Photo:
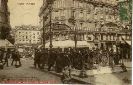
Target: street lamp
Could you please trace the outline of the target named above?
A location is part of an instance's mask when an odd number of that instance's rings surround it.
[[[81,71],[79,75],[79,77],[83,78],[87,78],[88,77],[86,73],[85,66],[85,62],[83,57],[83,55],[81,60],[82,62],[82,67]],[[83,21],[80,22],[81,27],[80,30],[82,30]]]
[[[75,11],[74,6],[74,0],[73,1],[72,14],[71,18],[69,18],[68,22],[72,24],[73,25],[74,35],[75,46],[75,50],[77,47],[77,33],[75,25],[76,22],[74,14]]]
[[[44,16],[43,18],[43,39],[42,37],[43,43],[42,41],[43,45],[43,46],[45,50],[45,36],[46,38],[45,33],[44,27],[45,29],[44,24]]]
[[[52,20],[51,22],[52,16],[52,6],[53,0],[47,0],[47,2],[49,6],[50,19],[50,23],[49,21],[50,27],[50,46],[49,44],[50,50],[51,50],[53,46],[52,43],[52,35],[53,37],[52,28]]]
[[[75,46],[75,50],[77,47],[77,33],[75,25],[76,22],[74,14],[75,13],[74,4],[74,0],[73,1],[73,5],[72,9],[73,7],[72,12],[72,16],[71,20],[73,25],[74,32],[74,36]]]

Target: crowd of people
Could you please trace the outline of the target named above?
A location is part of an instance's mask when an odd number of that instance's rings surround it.
[[[90,50],[89,48],[76,48],[78,49],[70,48],[64,48],[66,49],[58,48],[54,48],[50,49],[35,49],[34,56],[34,64],[35,68],[45,69],[44,68],[46,67],[48,71],[54,70],[55,71],[58,73],[62,73],[61,72],[65,75],[62,78],[63,82],[66,78],[65,78],[66,76],[69,80],[70,78],[70,73],[71,69],[84,70],[88,70],[97,69],[97,66],[109,66],[113,68],[116,65],[122,64],[122,60],[123,58],[120,52],[114,52],[114,50],[112,49],[108,50],[102,49],[98,49],[94,48]],[[0,50],[0,69],[4,69],[2,68],[6,65],[8,68],[9,64],[9,59],[11,59],[11,66],[13,65],[17,68],[22,66],[20,65],[22,65],[20,60],[21,56],[19,52],[16,50],[13,51],[7,50],[8,51]],[[125,66],[123,65],[122,65],[124,70],[126,70]]]
[[[6,51],[1,49],[0,52],[0,69],[3,69],[5,65],[8,67],[9,67],[9,59],[12,59],[11,64],[12,67],[13,65],[16,67],[20,67],[22,65],[20,59],[21,56],[20,55],[18,51],[16,50],[12,51],[8,50]],[[15,63],[16,64],[14,64],[14,63]]]
[[[63,50],[63,52],[61,48],[57,48],[55,49],[48,50],[44,49],[40,50],[36,49],[35,52],[34,64],[36,68],[37,67],[42,69],[46,66],[48,66],[48,71],[50,71],[54,66],[55,71],[58,72],[62,72],[62,71],[67,65],[68,67],[71,66],[73,68],[80,70],[84,69],[88,70],[95,69],[95,65],[105,66],[109,66],[113,67],[114,65],[118,65],[120,61],[120,59],[122,59],[120,54],[118,51],[117,53],[112,50],[114,49],[109,50],[99,49],[94,49],[90,50],[89,48],[83,48],[77,49],[69,48]]]

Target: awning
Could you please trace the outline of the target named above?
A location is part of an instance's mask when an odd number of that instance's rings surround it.
[[[129,45],[131,45],[131,41],[127,41],[125,42]]]
[[[106,26],[110,26],[113,27],[111,26],[116,27],[119,26],[117,24],[112,22],[105,23]]]
[[[20,52],[24,52],[24,49],[20,48],[17,50]]]
[[[92,44],[87,42],[88,41],[77,41],[77,47],[87,47],[92,48],[93,45]]]
[[[70,40],[67,40],[63,41],[54,41],[52,42],[53,48],[58,48],[58,47],[62,48],[69,47],[74,47],[75,45],[74,41]],[[44,45],[46,46],[44,47],[49,48],[50,42],[49,42]]]
[[[71,40],[66,40],[64,41],[54,41],[52,42],[53,48],[59,48],[57,47],[64,48],[73,47],[71,48],[75,47],[75,42]],[[90,48],[94,47],[94,44],[89,43],[86,41],[77,41],[77,47],[89,47]],[[45,48],[49,48],[50,42],[48,42],[47,44],[46,42]]]
[[[13,48],[14,46],[14,45],[10,43],[7,39],[3,40],[0,40],[0,48]]]
[[[130,40],[126,40],[122,37],[121,36],[122,41],[120,42],[124,43],[128,43],[126,44],[131,45],[132,42]]]

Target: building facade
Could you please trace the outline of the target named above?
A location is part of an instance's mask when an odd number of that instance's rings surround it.
[[[0,0],[0,38],[3,39],[4,39],[8,37],[6,36],[10,34],[10,30],[11,30],[9,18],[10,14],[8,10],[8,5],[7,7],[8,0]]]
[[[126,32],[120,32],[122,29],[119,24],[120,23],[119,14],[119,9],[117,0],[51,0],[51,3],[49,4],[48,0],[43,0],[44,3],[40,9],[40,14],[39,12],[40,19],[40,23],[41,27],[44,32],[45,39],[46,41],[48,40],[49,42],[50,30],[50,25],[52,29],[52,39],[55,40],[69,39],[74,40],[75,36],[75,32],[76,34],[76,40],[79,41],[87,41],[88,43],[92,43],[99,48],[106,49],[108,48],[109,49],[113,47],[113,45],[116,45],[117,41],[120,42],[123,40],[122,36],[130,40],[131,38],[131,33]],[[52,3],[52,7],[51,5]]]
[[[32,26],[16,26],[15,29],[15,45],[37,45],[41,44],[41,36],[40,33],[41,35],[39,28],[40,27]]]

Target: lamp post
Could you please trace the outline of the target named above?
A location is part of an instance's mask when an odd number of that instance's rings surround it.
[[[76,22],[74,14],[75,13],[74,6],[74,0],[73,0],[73,4],[72,15],[72,19],[71,17],[73,26],[74,32],[74,36],[75,46],[75,50],[77,47],[77,31],[75,25]]]
[[[74,30],[75,30],[74,36],[76,37],[74,38],[75,44],[75,50],[77,47],[77,33],[76,26]]]
[[[73,25],[74,35],[75,48],[76,50],[77,46],[77,33],[75,25],[76,22],[74,14],[75,13],[74,4],[74,0],[73,1],[72,14],[71,18],[67,21]]]
[[[50,25],[50,46],[49,44],[50,50],[51,50],[53,46],[52,43],[52,35],[53,37],[52,28],[52,22],[51,24],[52,20],[51,22],[52,16],[52,6],[53,0],[47,0],[48,5],[49,7],[50,19],[49,23]]]
[[[42,41],[43,45],[43,46],[45,50],[45,31],[44,27],[45,29],[44,24],[44,16],[43,19],[43,43]]]
[[[88,77],[85,69],[85,62],[83,57],[85,56],[82,56],[82,61],[81,59],[82,63],[82,67],[81,71],[79,75],[79,77],[83,78],[87,78]],[[83,21],[80,22],[81,27],[80,30],[82,30]]]

